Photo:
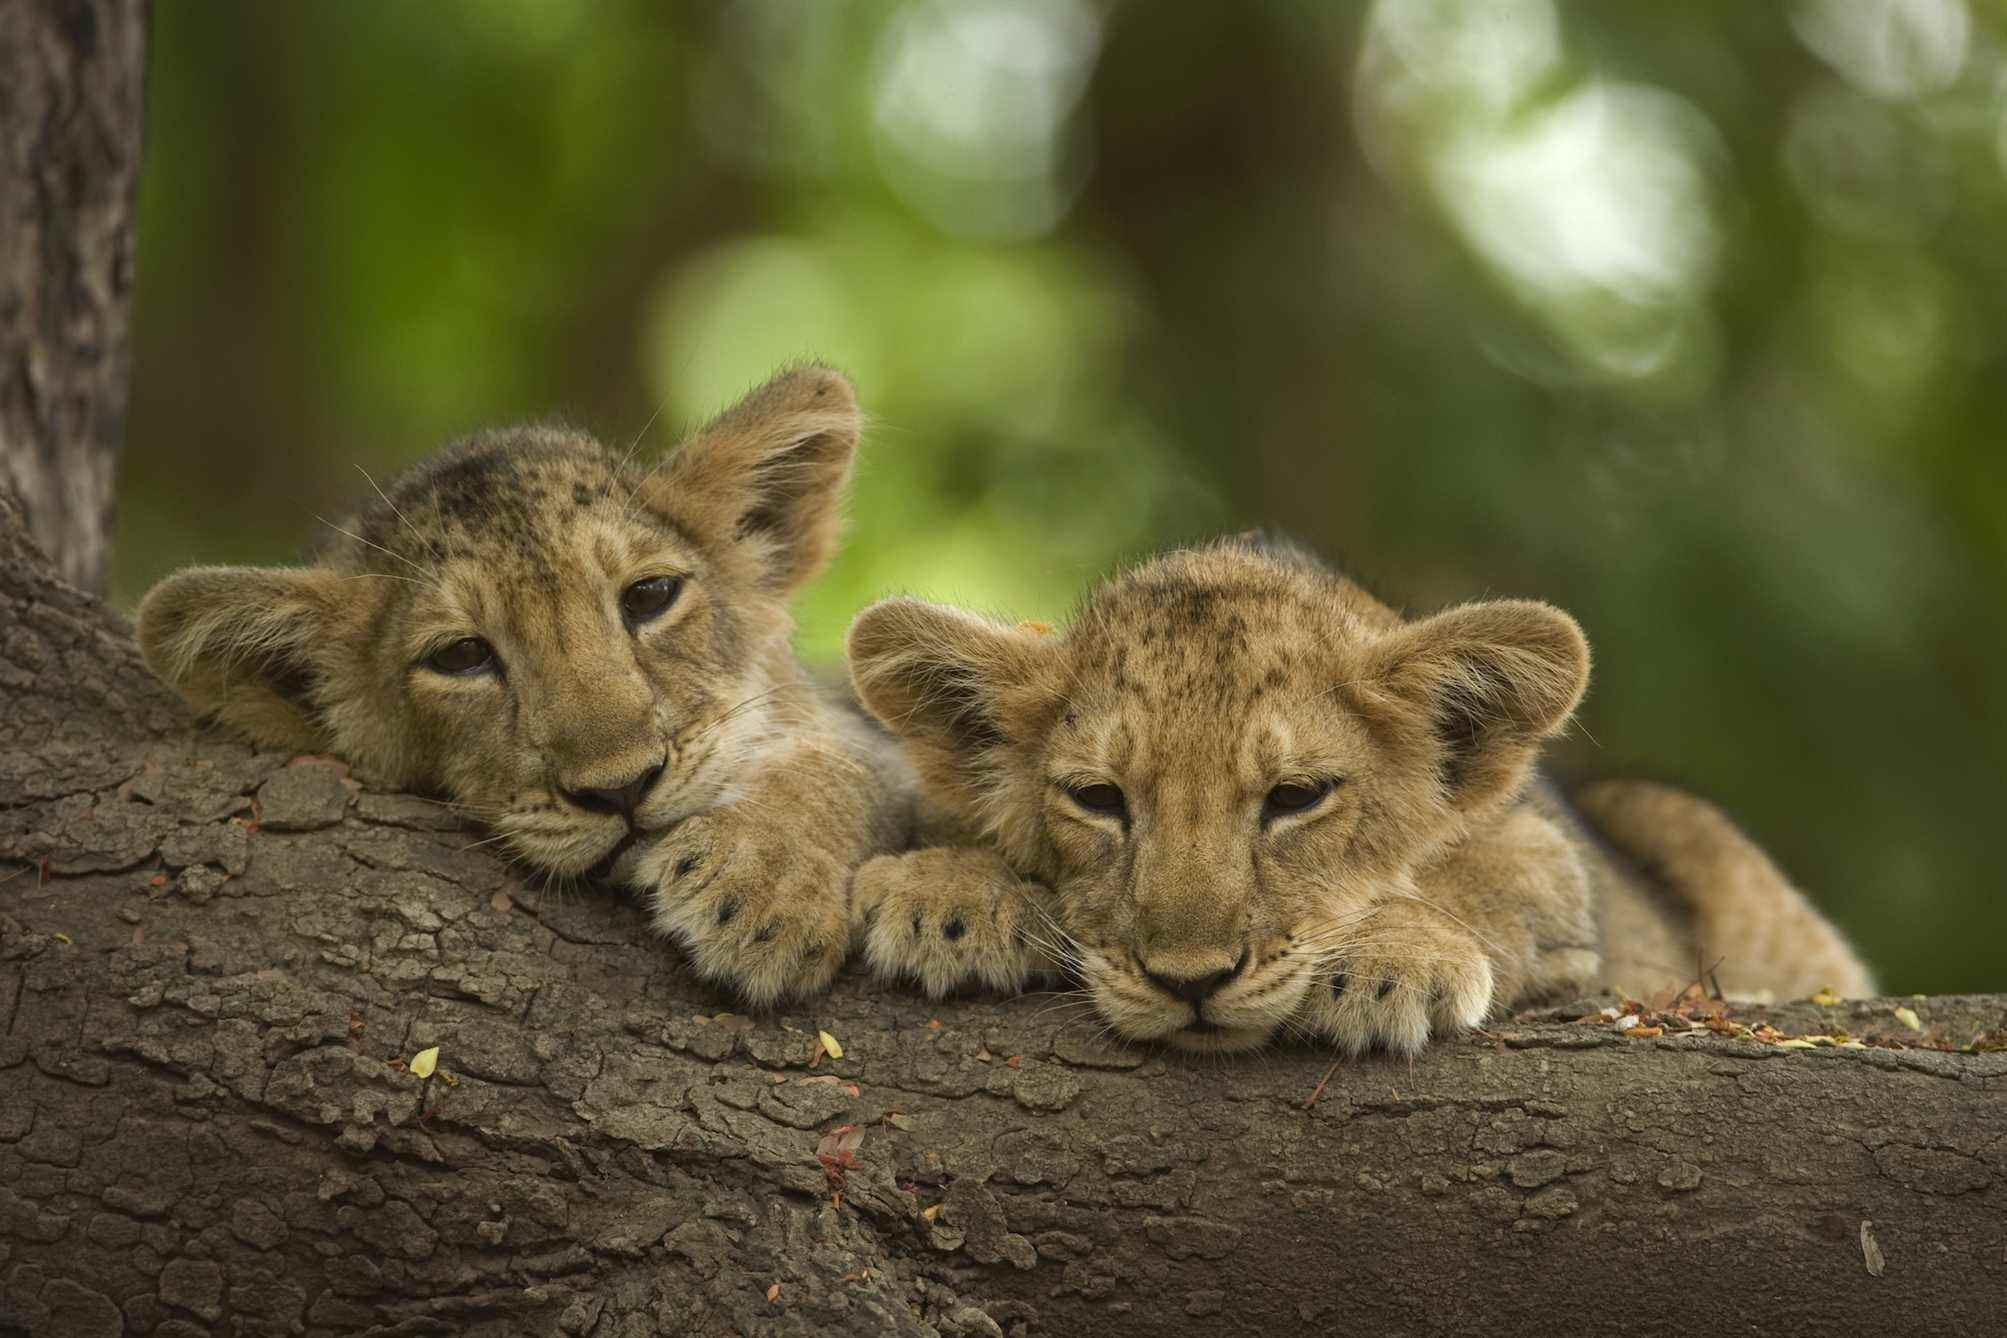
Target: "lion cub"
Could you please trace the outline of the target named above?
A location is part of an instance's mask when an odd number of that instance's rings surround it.
[[[338,753],[385,784],[440,789],[529,863],[558,874],[609,873],[646,894],[656,928],[686,944],[699,970],[758,1004],[825,986],[849,950],[849,876],[868,855],[903,848],[911,826],[909,773],[875,726],[812,686],[792,652],[789,596],[831,557],[861,422],[851,388],[837,373],[809,366],[777,376],[660,462],[641,468],[578,431],[535,426],[481,433],[414,467],[341,528],[340,541],[308,567],[193,567],[163,580],[141,602],[137,631],[150,665],[198,710],[264,745]]]
[[[1845,943],[1750,842],[1707,804],[1666,788],[1615,781],[1577,796],[1597,832],[1532,775],[1539,746],[1566,723],[1588,684],[1589,650],[1577,623],[1553,607],[1526,601],[1477,602],[1411,623],[1307,557],[1238,540],[1157,558],[1093,590],[1063,635],[903,599],[867,609],[850,632],[849,661],[862,700],[898,734],[966,845],[874,859],[860,870],[854,890],[872,969],[941,992],[966,982],[1013,989],[1044,969],[1078,976],[1104,1019],[1124,1036],[1201,1051],[1245,1050],[1283,1032],[1333,1041],[1346,1050],[1416,1051],[1432,1034],[1477,1024],[1502,1005],[1614,981],[1638,990],[1691,980],[1698,952],[1724,956],[1719,975],[1735,991],[1871,993],[1870,977]]]

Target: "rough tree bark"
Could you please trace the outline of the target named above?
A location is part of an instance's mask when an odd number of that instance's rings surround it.
[[[24,502],[31,530],[69,582],[84,590],[102,590],[109,549],[115,457],[122,436],[127,390],[127,314],[132,272],[132,210],[140,151],[146,0],[9,0],[0,6],[0,487],[10,482]]]
[[[1404,1062],[1346,1064],[1306,1108],[1327,1061],[1309,1052],[1210,1064],[1121,1050],[1042,999],[929,1004],[845,979],[830,996],[771,1018],[734,1016],[609,892],[540,896],[426,801],[358,788],[331,765],[257,753],[192,731],[144,671],[119,620],[52,577],[9,505],[0,504],[0,1121],[0,1333],[828,1333],[1264,1333],[1301,1326],[1392,1333],[1976,1331],[2007,1307],[2007,1055],[1780,1048],[1744,1040],[1621,1040],[1606,1027],[1528,1019]],[[1915,1001],[1922,1023],[1961,1036],[2001,1025],[2002,999]],[[1886,1002],[1787,1012],[1786,1028],[1897,1026]],[[844,1124],[864,1130],[839,1206],[817,1147]],[[439,1071],[420,1079],[402,1064],[434,1045]],[[816,1060],[818,1030],[838,1038],[843,1058]]]

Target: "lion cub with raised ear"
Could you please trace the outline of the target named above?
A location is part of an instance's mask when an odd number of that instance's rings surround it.
[[[789,597],[831,557],[861,422],[849,384],[834,372],[810,366],[777,376],[661,461],[635,464],[576,430],[531,426],[477,434],[413,468],[338,530],[340,541],[308,567],[192,567],[159,583],[138,609],[139,638],[150,665],[200,711],[262,744],[340,754],[382,783],[441,790],[530,864],[560,874],[609,873],[647,895],[655,927],[686,944],[698,969],[757,1004],[824,986],[848,954],[850,873],[868,855],[903,848],[911,828],[910,773],[875,726],[811,684],[792,652]]]
[[[1707,804],[1663,787],[1612,781],[1576,797],[1597,831],[1532,775],[1539,746],[1566,724],[1588,684],[1589,648],[1572,618],[1534,601],[1477,602],[1411,623],[1307,557],[1238,540],[1157,558],[1096,588],[1060,635],[903,599],[878,604],[857,618],[848,643],[853,678],[866,705],[899,734],[964,844],[875,859],[861,869],[854,890],[872,968],[940,992],[967,982],[1014,989],[1045,969],[1079,976],[1104,1019],[1124,1036],[1202,1051],[1247,1050],[1283,1033],[1411,1053],[1433,1034],[1477,1024],[1503,1005],[1615,981],[1640,990],[1689,981],[1704,950],[1731,991],[1871,993],[1870,976],[1845,943],[1750,842]]]

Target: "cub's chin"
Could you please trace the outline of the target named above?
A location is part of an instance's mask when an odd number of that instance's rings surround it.
[[[1195,1023],[1162,1038],[1173,1048],[1189,1053],[1210,1054],[1242,1053],[1258,1049],[1271,1039],[1274,1028]]]

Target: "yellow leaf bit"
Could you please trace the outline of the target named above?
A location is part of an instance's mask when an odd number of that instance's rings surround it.
[[[823,1049],[831,1059],[841,1059],[844,1054],[843,1048],[827,1030],[820,1030],[818,1034],[818,1039]]]
[[[1919,1032],[1923,1030],[1922,1024],[1916,1012],[1907,1006],[1898,1006],[1893,1011],[1895,1017],[1909,1030]]]
[[[1865,1219],[1860,1222],[1859,1237],[1865,1269],[1871,1276],[1880,1277],[1885,1273],[1886,1261],[1884,1253],[1879,1245],[1872,1220]]]
[[[439,1053],[439,1047],[435,1046],[422,1050],[413,1056],[407,1066],[409,1073],[422,1079],[431,1077],[436,1069]]]
[[[1824,987],[1811,996],[1811,1002],[1822,1007],[1828,1007],[1837,1005],[1843,1002],[1842,998],[1833,992],[1830,987]]]

